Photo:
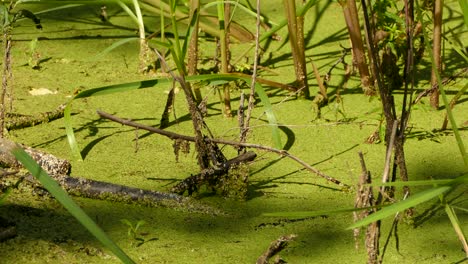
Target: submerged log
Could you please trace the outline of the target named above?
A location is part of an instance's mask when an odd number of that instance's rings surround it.
[[[67,160],[60,159],[48,153],[25,146],[19,146],[24,148],[27,153],[65,190],[71,195],[95,199],[99,199],[119,202],[136,203],[148,206],[161,206],[185,210],[214,214],[222,214],[219,210],[203,204],[193,199],[172,193],[167,193],[130,187],[116,184],[77,177],[73,177],[69,176],[71,165]],[[32,174],[21,170],[22,166],[8,150],[7,145],[16,144],[4,138],[0,138],[0,167],[9,168],[14,171],[7,174],[5,173],[1,176],[8,177],[20,177],[25,179],[36,187],[43,188]]]

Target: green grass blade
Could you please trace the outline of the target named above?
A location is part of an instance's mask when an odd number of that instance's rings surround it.
[[[66,106],[64,110],[64,117],[65,129],[67,137],[68,142],[71,149],[72,154],[74,158],[75,159],[81,161],[83,160],[81,153],[74,134],[71,118],[71,102],[66,105]]]
[[[462,13],[464,17],[465,26],[468,28],[468,2],[465,0],[458,0]]]
[[[200,9],[204,10],[215,5],[218,5],[222,3],[226,4],[230,4],[233,6],[242,10],[247,14],[255,18],[256,18],[257,14],[246,6],[242,4],[237,1],[215,1],[202,5],[204,6]],[[263,16],[260,18],[262,22],[265,22],[265,18]],[[277,23],[270,21],[268,22],[272,23],[270,24],[277,25]]]
[[[192,17],[192,18],[189,23],[189,27],[187,31],[185,36],[185,40],[182,47],[182,52],[181,56],[185,59],[187,53],[188,47],[188,43],[190,42],[191,36],[195,27],[196,23],[199,18],[199,13],[197,9],[196,11]]]
[[[140,26],[140,22],[135,13],[125,4],[121,1],[116,1],[117,3],[127,14],[138,26]]]
[[[135,263],[130,257],[126,255],[124,251],[108,237],[104,231],[76,204],[66,192],[59,186],[57,182],[48,175],[23,149],[18,146],[12,146],[9,150],[24,167],[48,190],[70,213],[74,217],[92,234],[105,246],[109,249],[124,263]]]
[[[407,199],[391,205],[378,211],[359,221],[348,227],[347,229],[352,229],[367,225],[371,223],[376,221],[381,220],[389,216],[395,215],[396,213],[415,206],[429,200],[434,198],[452,189],[452,186],[441,186],[439,187],[435,187],[418,193],[413,195]]]
[[[454,179],[432,180],[409,181],[390,182],[384,183],[378,183],[366,184],[366,186],[392,186],[396,187],[411,186],[417,186],[438,185],[452,185],[459,184],[468,183],[468,174],[464,174]]]
[[[273,111],[272,106],[268,97],[265,91],[261,85],[257,83],[255,85],[255,90],[261,100],[263,104],[268,121],[271,128],[272,137],[274,144],[275,148],[282,149],[283,147],[281,140],[280,134],[277,121]]]
[[[448,216],[457,235],[465,250],[465,251],[468,249],[468,245],[466,237],[462,228],[461,227],[460,223],[456,214],[453,208],[448,204],[445,205],[445,210]],[[468,251],[465,253],[468,254]]]

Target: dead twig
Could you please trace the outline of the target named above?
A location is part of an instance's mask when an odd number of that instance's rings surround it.
[[[455,81],[457,78],[465,76],[468,72],[468,67],[465,67],[458,72],[450,76],[443,79],[441,83],[443,84],[441,85],[446,85],[453,81]],[[412,103],[412,104],[416,104],[424,97],[432,93],[437,89],[438,89],[438,83],[434,84],[434,85],[420,93],[418,95]]]
[[[239,147],[252,148],[259,149],[275,153],[285,157],[287,157],[299,163],[305,168],[330,182],[338,185],[346,189],[350,189],[350,186],[332,177],[327,175],[315,168],[311,166],[302,160],[284,150],[277,149],[262,145],[256,144],[238,142],[220,139],[209,138],[205,137],[203,141],[214,143]],[[97,113],[100,117],[111,120],[118,123],[125,125],[142,129],[150,132],[159,134],[170,138],[171,139],[182,139],[188,141],[195,142],[195,137],[183,135],[168,131],[163,130],[153,127],[141,124],[128,120],[123,119],[102,111],[97,110]]]

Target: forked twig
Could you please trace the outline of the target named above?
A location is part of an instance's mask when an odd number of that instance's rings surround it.
[[[267,151],[272,152],[291,159],[302,165],[303,167],[312,172],[332,183],[336,184],[345,189],[351,188],[350,186],[326,174],[311,166],[302,160],[284,150],[277,149],[262,145],[256,144],[238,142],[227,140],[211,138],[204,137],[204,141],[207,143],[215,143],[234,146],[237,147],[253,148]],[[142,129],[150,132],[159,134],[170,138],[171,139],[182,139],[188,141],[195,142],[195,137],[183,135],[168,131],[145,125],[134,122],[129,120],[123,119],[105,112],[98,110],[97,113],[100,117],[125,125],[133,127]]]

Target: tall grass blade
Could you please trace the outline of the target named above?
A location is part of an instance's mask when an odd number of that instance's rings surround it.
[[[465,0],[458,0],[462,13],[464,17],[465,26],[468,28],[468,2]]]
[[[348,227],[346,229],[352,229],[367,225],[376,221],[381,220],[389,216],[395,215],[397,213],[420,204],[436,197],[452,189],[452,186],[441,186],[439,187],[435,187],[418,193],[413,195],[407,199],[391,205],[377,212],[372,214]]]
[[[447,214],[458,237],[463,246],[465,252],[467,257],[468,257],[468,245],[466,237],[458,219],[458,218],[453,208],[448,204],[445,205],[445,210]]]
[[[37,164],[35,160],[21,148],[18,146],[13,146],[10,150],[11,152],[22,165],[46,188],[69,212],[74,217],[93,235],[105,246],[109,249],[124,263],[135,263],[116,243],[112,241],[100,227],[79,207],[63,189],[59,186],[57,182],[53,179]]]

